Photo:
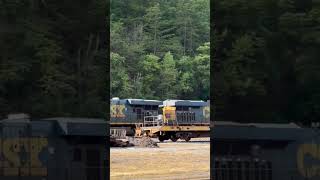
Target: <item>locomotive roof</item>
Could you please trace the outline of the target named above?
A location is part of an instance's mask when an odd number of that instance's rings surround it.
[[[214,125],[223,126],[245,126],[249,127],[266,128],[301,128],[301,127],[294,123],[242,123],[227,121],[216,121],[215,120]]]
[[[103,119],[85,118],[80,118],[58,117],[53,118],[37,119],[4,119],[0,121],[0,124],[4,124],[9,127],[13,127],[27,124],[31,125],[32,133],[40,135],[47,135],[51,134],[66,136],[75,136],[73,135],[82,136],[105,136],[107,135],[106,131],[107,127],[107,121]]]
[[[103,119],[85,118],[71,118],[61,117],[57,117],[55,118],[51,118],[43,119],[45,122],[45,120],[50,121],[56,121],[58,124],[60,128],[61,135],[72,135],[93,136],[106,136],[107,122],[107,121]]]
[[[127,99],[128,103],[132,105],[153,105],[157,106],[161,104],[162,104],[162,102],[157,100],[153,100],[137,99]]]
[[[85,118],[69,117],[55,117],[51,118],[46,118],[41,120],[51,120],[60,122],[71,123],[85,123],[89,124],[104,123],[105,121],[104,119],[92,118]]]
[[[316,136],[320,133],[316,130],[308,128],[302,128],[293,123],[284,124],[254,123],[249,123],[245,124],[232,122],[218,121],[214,123],[213,133],[214,139],[231,140],[260,140],[283,141],[295,141],[301,138],[304,138]]]
[[[205,102],[201,100],[166,100],[162,103],[165,105],[170,106],[191,106],[198,107],[207,106],[208,104],[208,102]]]

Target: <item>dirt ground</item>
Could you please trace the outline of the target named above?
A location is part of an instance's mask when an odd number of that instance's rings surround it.
[[[202,138],[200,139],[193,139],[189,142],[178,141],[178,142],[165,141],[164,143],[158,143],[159,148],[143,148],[139,147],[119,148],[111,148],[110,153],[111,161],[110,166],[111,180],[161,180],[167,180],[195,179],[199,180],[204,179],[210,179],[210,143],[208,138]]]

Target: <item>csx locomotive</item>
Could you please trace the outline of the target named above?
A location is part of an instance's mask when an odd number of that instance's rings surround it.
[[[0,120],[0,180],[16,180],[20,179],[33,180],[103,180],[107,179],[108,166],[109,166],[106,140],[107,140],[106,134],[107,125],[106,120],[100,119],[76,118],[60,118],[38,119],[31,119],[27,117],[21,118],[11,118]]]
[[[138,99],[127,99],[111,98],[111,118],[110,122],[111,128],[125,128],[127,131],[127,135],[135,135],[138,128],[142,125],[146,125],[146,119],[149,118],[155,117],[161,122],[159,128],[154,132],[155,128],[151,129],[143,128],[144,132],[150,135],[158,137],[161,142],[168,139],[175,141],[180,138],[189,141],[192,137],[209,136],[210,112],[209,101],[180,100],[167,100],[163,101]]]
[[[212,162],[211,173],[211,179],[220,180],[309,180],[320,180],[320,134],[319,129],[305,128],[292,123],[286,124],[261,124],[257,123],[243,124],[231,122],[218,122],[214,122],[214,127],[211,133],[211,145],[212,149],[211,158]]]

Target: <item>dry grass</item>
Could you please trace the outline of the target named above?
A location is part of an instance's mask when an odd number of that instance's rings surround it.
[[[210,146],[209,142],[188,142],[190,143],[180,142],[174,143],[169,141],[165,143],[159,143],[160,148],[111,148],[111,161],[110,166],[111,176],[111,180],[126,179],[134,180],[155,179],[209,179],[210,165]]]

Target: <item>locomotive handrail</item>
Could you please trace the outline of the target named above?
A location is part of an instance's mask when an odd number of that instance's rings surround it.
[[[157,117],[159,116],[146,116],[144,117],[144,121],[143,125],[144,127],[151,126],[161,126],[162,124],[162,120]]]
[[[110,129],[110,136],[115,138],[119,138],[119,139],[127,137],[126,136],[126,130],[124,129]]]

